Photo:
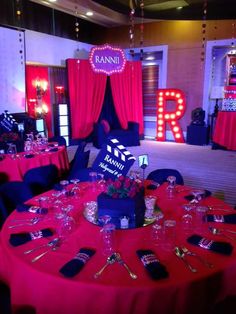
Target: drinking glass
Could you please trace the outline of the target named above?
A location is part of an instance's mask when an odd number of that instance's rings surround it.
[[[15,159],[17,153],[16,146],[16,145],[12,143],[8,143],[7,155],[8,153],[11,157],[11,158]]]
[[[69,181],[67,180],[62,180],[61,182],[60,180],[60,184],[62,187],[62,194],[66,196],[67,198],[68,194],[68,189]]]
[[[58,219],[57,231],[58,235],[61,240],[65,240],[69,234],[70,235],[76,228],[76,224],[74,218],[65,214],[61,219]]]
[[[80,180],[78,179],[71,179],[70,182],[73,183],[73,186],[71,190],[73,196],[75,196],[75,198],[79,198],[80,190],[79,184]]]
[[[102,251],[105,256],[110,256],[115,250],[115,225],[110,223],[108,223],[104,225],[105,226],[101,229],[102,247]]]
[[[189,202],[192,204],[196,204],[195,205],[199,203],[202,197],[200,196],[204,194],[204,191],[202,190],[194,190],[190,193],[193,195],[193,199]]]
[[[167,195],[169,199],[175,198],[174,197],[175,191],[176,181],[176,177],[174,176],[168,176],[167,179],[168,183],[167,190]]]
[[[206,217],[208,210],[209,210],[207,206],[196,206],[195,213],[195,230],[201,233],[207,231],[208,229],[208,224],[206,222]]]
[[[97,202],[95,201],[88,201],[90,202],[85,202],[84,205],[84,214],[87,220],[93,223],[97,223]]]
[[[111,216],[107,215],[102,215],[104,216],[100,216],[98,219],[98,220],[100,224],[100,225],[104,226],[110,222],[111,220]]]
[[[175,245],[176,235],[176,221],[174,220],[166,220],[164,221],[163,240],[163,248],[167,251],[172,251]]]
[[[92,171],[92,172],[89,173],[90,181],[91,185],[91,189],[94,191],[96,191],[98,176],[97,172]]]
[[[97,175],[99,180],[98,183],[99,184],[99,188],[102,192],[105,191],[106,187],[106,180],[104,178],[104,174],[98,173]]]
[[[155,207],[156,199],[158,199],[154,196],[152,196],[148,195],[150,196],[145,196],[145,203],[146,209],[145,214],[145,218],[150,219],[154,218],[153,217],[153,215]]]
[[[183,216],[182,217],[182,223],[183,231],[188,234],[188,233],[192,231],[193,225],[193,216],[189,213],[193,210],[194,206],[190,204],[186,204],[182,206],[185,212]]]

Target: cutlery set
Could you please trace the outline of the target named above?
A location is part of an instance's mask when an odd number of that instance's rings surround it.
[[[128,272],[131,278],[135,280],[136,278],[137,280],[137,275],[132,272],[127,264],[122,259],[120,254],[116,252],[115,252],[108,257],[106,262],[104,266],[96,273],[95,272],[94,278],[97,279],[102,273],[106,268],[107,266],[112,264],[116,262],[117,262],[121,265],[125,267],[125,268]]]
[[[184,247],[175,247],[174,252],[176,256],[182,260],[189,269],[191,272],[196,273],[197,271],[197,269],[192,266],[187,260],[186,255],[189,256],[195,257],[196,258],[207,267],[209,268],[213,268],[214,266],[214,265],[203,258],[199,255],[195,253],[190,251],[188,248]]]

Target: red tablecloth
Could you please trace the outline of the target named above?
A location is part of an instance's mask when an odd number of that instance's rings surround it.
[[[24,175],[29,169],[50,164],[54,164],[58,167],[60,175],[69,169],[69,162],[67,152],[65,146],[60,146],[56,152],[43,152],[39,154],[35,154],[33,158],[24,158],[25,153],[20,153],[16,155],[19,156],[15,159],[12,159],[11,156],[6,154],[4,159],[0,161],[0,177],[6,177],[7,181],[22,181]]]
[[[23,252],[38,245],[47,243],[49,239],[41,238],[13,248],[9,243],[9,235],[14,232],[38,230],[47,227],[56,228],[53,210],[50,211],[46,218],[37,225],[20,227],[13,229],[7,228],[13,223],[12,218],[21,218],[32,217],[34,214],[14,212],[6,221],[0,234],[0,275],[9,285],[11,289],[11,298],[14,310],[24,305],[33,306],[38,314],[93,314],[101,313],[105,314],[136,313],[198,313],[209,313],[209,308],[218,300],[222,299],[227,295],[236,294],[236,251],[230,257],[219,254],[188,244],[180,222],[183,212],[181,205],[186,202],[183,196],[189,192],[184,191],[177,194],[174,200],[167,200],[164,185],[153,192],[149,190],[148,194],[154,194],[158,196],[158,204],[162,209],[167,218],[175,218],[177,222],[177,231],[176,244],[184,244],[213,263],[215,267],[211,270],[190,256],[188,260],[198,269],[198,273],[192,273],[172,252],[168,252],[155,246],[151,240],[151,225],[141,228],[125,230],[116,230],[117,250],[133,271],[138,275],[138,279],[134,280],[129,277],[127,270],[118,263],[108,266],[101,276],[96,280],[93,275],[103,266],[106,260],[101,251],[100,232],[100,227],[89,222],[83,216],[83,203],[89,199],[96,199],[96,193],[86,190],[79,201],[70,200],[75,206],[72,213],[77,223],[77,229],[67,239],[57,251],[52,251],[36,262],[32,264],[31,259],[45,250],[45,248],[24,256]],[[169,273],[169,278],[155,281],[150,278],[136,255],[136,249],[150,249],[154,251],[159,259],[166,267]],[[81,247],[95,248],[96,252],[80,273],[70,279],[63,277],[58,270],[67,262],[72,259]],[[220,204],[226,209],[234,210],[229,206],[209,196],[202,204]],[[215,240],[234,242],[221,236],[208,234],[208,236]],[[236,225],[225,225],[221,228],[227,227],[236,231]],[[86,183],[80,185],[85,187]]]
[[[213,141],[218,144],[225,147],[230,150],[236,150],[236,112],[219,112],[217,117],[214,134],[213,137]]]

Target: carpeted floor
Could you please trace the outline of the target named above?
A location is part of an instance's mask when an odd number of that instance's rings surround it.
[[[216,198],[217,197],[234,206],[236,205],[236,151],[212,150],[210,145],[208,146],[200,146],[184,144],[179,144],[171,142],[158,142],[151,140],[141,140],[141,146],[133,147],[129,147],[128,150],[136,157],[142,154],[148,154],[149,158],[149,165],[146,170],[145,177],[152,171],[159,168],[175,168],[182,174],[185,184],[194,188],[204,188],[210,190]],[[86,150],[91,149],[89,164],[91,166],[99,151],[99,150],[93,147],[91,143],[87,143]],[[68,151],[69,159],[71,160],[76,150],[76,146],[69,146]],[[131,169],[138,170],[138,162],[137,159]]]

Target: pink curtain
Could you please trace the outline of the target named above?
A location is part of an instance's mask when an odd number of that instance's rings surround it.
[[[88,136],[93,130],[93,125],[98,119],[101,111],[105,93],[106,83],[106,74],[98,74],[93,71],[90,64],[88,60],[69,59],[67,60],[68,76],[69,93],[71,116],[72,139],[84,138]]]
[[[121,124],[122,128],[127,128],[127,121],[133,121],[138,122],[140,126],[139,130],[140,134],[143,134],[143,107],[142,84],[142,65],[140,61],[127,61],[124,71],[122,73],[112,74],[110,78],[111,82],[111,86],[114,103],[117,115]]]

